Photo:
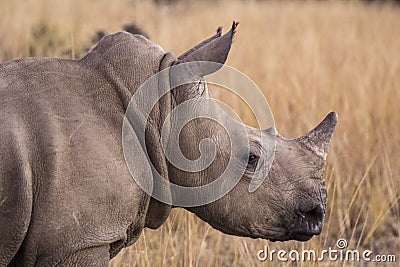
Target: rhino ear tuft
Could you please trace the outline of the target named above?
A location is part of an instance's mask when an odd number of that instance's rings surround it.
[[[221,36],[222,29],[223,28],[219,27],[216,34],[202,42],[178,57],[178,61],[174,64],[202,61],[219,63],[217,67],[202,69],[204,68],[199,68],[197,74],[200,76],[204,76],[212,73],[220,69],[225,62],[227,58],[232,44],[232,40],[239,22],[233,22],[232,26],[230,31],[225,34]]]
[[[217,30],[216,34],[198,44],[184,53],[178,57],[178,60],[181,61],[185,59],[185,58],[196,50],[213,40],[221,36],[222,32],[222,27],[218,27]]]
[[[301,143],[302,143],[306,146],[316,154],[326,159],[326,156],[328,152],[328,147],[334,131],[338,118],[337,112],[330,112],[321,123],[308,133],[305,135],[296,139]]]

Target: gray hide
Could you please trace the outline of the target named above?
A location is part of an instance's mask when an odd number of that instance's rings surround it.
[[[123,248],[135,242],[144,227],[158,228],[170,214],[171,206],[155,200],[141,190],[132,178],[124,159],[121,136],[124,113],[132,96],[141,84],[152,75],[169,66],[191,61],[211,61],[224,63],[228,55],[236,23],[230,31],[221,37],[221,29],[213,36],[177,58],[141,36],[121,32],[104,37],[96,47],[80,60],[65,60],[50,58],[28,58],[7,62],[0,67],[0,266],[45,266],[103,266]],[[277,138],[277,152],[270,173],[261,187],[252,193],[248,193],[248,177],[244,177],[234,190],[219,200],[206,206],[187,208],[219,230],[230,234],[275,240],[306,240],[320,233],[326,207],[326,193],[323,178],[327,147],[336,123],[336,113],[331,113],[314,131],[298,139],[286,140],[270,129],[264,133]],[[182,86],[163,96],[152,112],[150,118],[152,123],[147,126],[146,139],[150,160],[161,175],[175,183],[194,186],[204,182],[223,166],[228,152],[222,143],[219,147],[215,165],[206,172],[184,176],[167,163],[160,144],[160,126],[173,106],[190,98],[208,96],[198,95],[192,86]],[[188,144],[187,140],[201,140],[206,134],[215,135],[216,127],[203,122],[194,123],[192,131],[184,130],[182,142]],[[190,158],[197,153],[196,147],[186,146],[183,151]],[[249,135],[260,130],[247,127]],[[224,135],[217,139],[224,143]]]

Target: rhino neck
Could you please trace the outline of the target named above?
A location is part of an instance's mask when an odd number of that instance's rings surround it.
[[[173,97],[170,91],[165,94],[163,88],[169,88],[169,79],[168,75],[160,75],[158,83],[158,95],[161,96],[151,115],[155,123],[153,127],[153,133],[145,133],[147,141],[147,134],[151,135],[150,139],[154,142],[151,146],[147,144],[148,152],[150,148],[149,155],[151,159],[159,159],[152,161],[157,172],[165,179],[169,180],[168,165],[161,143],[161,131],[164,124],[169,125],[167,118],[173,108]],[[159,201],[151,197],[149,204],[145,221],[145,227],[155,229],[161,226],[168,217],[171,210],[171,205]],[[171,65],[177,58],[171,53],[166,53],[160,62],[159,69],[161,71],[171,66]]]
[[[132,98],[143,83],[152,76],[170,65],[176,58],[169,54],[165,54],[163,50],[157,45],[141,36],[121,32],[104,37],[95,48],[90,51],[82,60],[83,63],[88,65],[100,75],[101,79],[105,79],[107,84],[111,86],[117,95],[123,110],[126,111]],[[168,179],[168,173],[166,159],[162,150],[160,135],[160,131],[163,122],[171,109],[170,98],[167,94],[158,102],[150,114],[150,118],[146,121],[141,119],[141,109],[134,110],[136,119],[131,122],[133,129],[137,128],[138,124],[146,125],[146,132],[145,136],[146,144],[142,144],[143,150],[147,151],[147,155],[157,172],[166,179]],[[154,228],[158,228],[166,219],[170,212],[171,206],[160,202],[151,197],[147,209],[145,221],[145,227]],[[160,88],[152,88],[151,94],[160,94]]]

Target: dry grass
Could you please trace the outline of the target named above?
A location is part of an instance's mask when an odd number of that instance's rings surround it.
[[[329,214],[322,234],[306,243],[291,242],[279,243],[228,236],[220,233],[184,210],[175,209],[165,224],[158,231],[145,230],[138,242],[124,251],[112,261],[111,266],[258,266],[256,254],[265,244],[274,249],[309,248],[319,250],[335,245],[337,238],[346,238],[352,248],[368,248],[377,253],[398,253],[400,249],[400,132],[400,114],[398,106],[400,99],[400,8],[392,5],[367,5],[357,2],[246,2],[227,1],[183,3],[173,8],[157,7],[148,2],[136,1],[91,1],[1,0],[0,5],[0,61],[30,55],[73,57],[79,55],[96,30],[105,29],[110,32],[118,30],[121,24],[135,21],[146,29],[154,41],[162,45],[164,49],[178,54],[211,34],[221,23],[226,29],[234,18],[241,22],[228,63],[250,76],[264,91],[275,117],[277,127],[281,134],[288,137],[301,135],[314,126],[332,109],[339,113],[339,122],[330,151],[326,173],[329,198]],[[277,262],[270,264],[264,261],[263,266],[275,266]],[[246,119],[247,113],[241,115]]]

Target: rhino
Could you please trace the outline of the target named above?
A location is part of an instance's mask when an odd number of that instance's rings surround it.
[[[127,109],[132,98],[143,83],[161,70],[191,62],[215,62],[224,65],[230,50],[237,23],[233,23],[232,28],[224,35],[219,27],[217,33],[177,57],[141,35],[120,32],[106,36],[80,60],[69,60],[50,58],[27,58],[6,62],[0,65],[0,237],[0,266],[104,266],[124,248],[134,243],[145,227],[155,229],[163,224],[173,208],[180,208],[172,203],[164,203],[144,191],[132,177],[122,147],[122,130]],[[238,157],[239,164],[245,165],[245,172],[234,188],[222,197],[204,205],[183,207],[226,234],[277,241],[294,240],[305,241],[321,232],[326,209],[327,192],[324,180],[324,171],[328,148],[337,120],[337,114],[331,111],[319,125],[303,136],[293,139],[285,139],[273,128],[262,130],[243,125],[252,147],[247,157]],[[147,153],[142,165],[151,164],[164,179],[172,183],[190,187],[200,186],[215,179],[231,155],[226,134],[218,129],[218,124],[206,119],[189,123],[182,131],[179,140],[183,155],[193,160],[199,156],[198,143],[207,136],[212,136],[216,143],[216,154],[211,166],[199,172],[186,172],[170,164],[163,150],[161,135],[161,125],[176,105],[195,99],[206,99],[211,97],[202,82],[178,86],[162,96],[152,110],[146,130],[145,144],[141,144]],[[262,182],[255,191],[248,190],[252,175],[267,155],[263,151],[263,139],[275,139],[274,156]],[[194,68],[197,76],[202,77],[219,69],[205,70]],[[151,181],[153,177],[151,172],[141,178]],[[155,87],[151,94],[159,94]]]

